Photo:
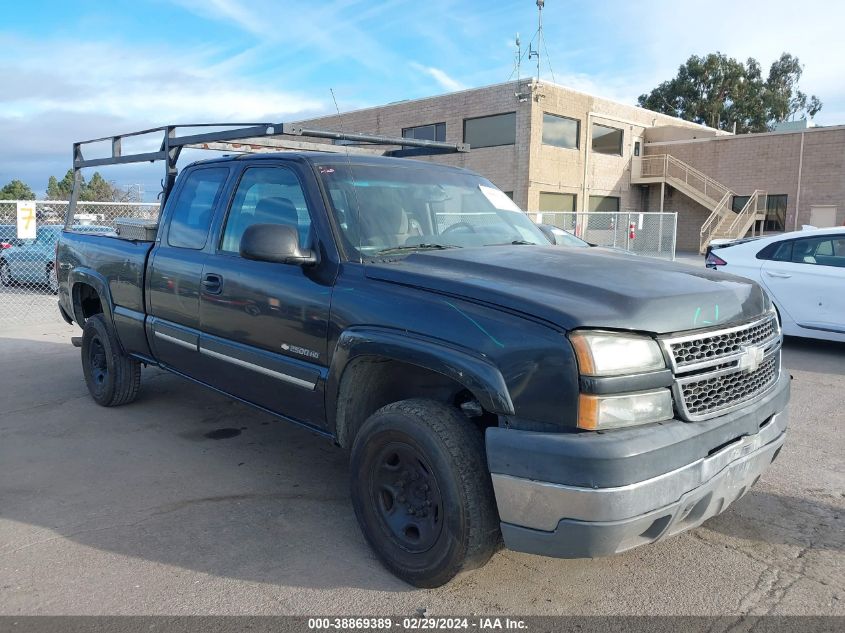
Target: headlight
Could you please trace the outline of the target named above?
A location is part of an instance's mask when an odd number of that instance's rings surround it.
[[[665,361],[657,342],[646,336],[606,332],[585,332],[571,332],[570,338],[575,350],[581,374],[589,376],[613,376],[664,369]]]
[[[595,430],[632,426],[665,420],[673,417],[672,397],[669,389],[659,389],[653,391],[604,396],[581,394],[579,398],[579,410],[577,426],[582,429]]]

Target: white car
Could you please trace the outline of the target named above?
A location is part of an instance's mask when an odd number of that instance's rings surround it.
[[[845,227],[805,230],[758,238],[740,240],[726,244],[715,244],[707,251],[706,267],[749,278],[761,284],[769,293],[778,311],[784,334],[789,335],[845,342]]]

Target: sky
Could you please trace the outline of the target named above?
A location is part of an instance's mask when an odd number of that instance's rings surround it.
[[[525,47],[538,29],[535,0],[482,1],[406,0],[311,0],[32,0],[4,3],[0,23],[0,136],[6,143],[0,155],[0,186],[17,177],[43,195],[49,175],[63,176],[71,164],[71,143],[77,141],[171,123],[234,121],[292,121],[335,111],[331,88],[342,111],[503,82],[513,77],[516,32]],[[839,34],[845,17],[845,2],[806,0],[798,5],[780,0],[714,0],[706,4],[681,0],[546,0],[543,14],[545,46],[541,48],[541,78],[586,92],[635,105],[637,97],[672,76],[690,55],[719,51],[742,60],[754,56],[765,69],[785,50],[799,57],[806,69],[799,88],[822,99],[825,105],[815,122],[824,125],[845,124],[845,81],[840,65],[845,56],[845,39]],[[120,185],[143,184],[146,199],[154,199],[164,167],[123,166],[100,169],[105,177]],[[536,66],[523,62],[522,77],[536,73]]]

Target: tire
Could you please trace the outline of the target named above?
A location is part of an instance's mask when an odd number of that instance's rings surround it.
[[[46,268],[45,284],[50,294],[57,295],[59,291],[59,287],[58,280],[55,269],[53,265],[48,265]]]
[[[8,264],[4,261],[0,261],[0,283],[4,286],[11,286],[12,282],[11,273]]]
[[[484,565],[498,548],[500,541],[499,522],[481,432],[456,409],[433,401],[414,399],[397,402],[383,407],[366,420],[354,441],[351,453],[351,492],[354,509],[365,538],[385,567],[398,577],[415,586],[431,588],[443,585],[460,572]]]
[[[86,319],[83,330],[81,356],[85,381],[92,398],[101,406],[109,407],[127,404],[135,400],[139,391],[141,367],[139,362],[126,356],[121,350],[112,331],[108,326],[102,314],[98,314]]]

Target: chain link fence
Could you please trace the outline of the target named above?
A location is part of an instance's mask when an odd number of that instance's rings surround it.
[[[675,256],[677,229],[677,213],[654,212],[533,212],[529,214],[535,222],[549,224],[565,230],[590,243],[597,245],[622,249],[640,255],[674,260]]]
[[[0,330],[11,325],[59,320],[56,304],[56,284],[53,270],[56,243],[64,225],[68,201],[35,201],[36,238],[22,240],[17,237],[17,201],[0,201]],[[591,243],[623,249],[640,255],[674,259],[677,225],[677,213],[602,212],[544,212],[528,214],[535,221],[557,226]],[[117,218],[157,219],[159,210],[158,203],[79,202],[72,223],[74,230],[89,232],[112,232]],[[438,219],[446,226],[461,220],[460,214],[442,213]]]
[[[56,244],[64,225],[68,201],[35,201],[35,217],[28,220],[35,223],[35,239],[18,239],[17,214],[17,201],[0,201],[0,330],[10,325],[60,320],[55,297],[57,289],[53,269]],[[158,217],[159,203],[79,202],[72,223],[74,230],[107,233],[113,231],[116,218],[127,217],[153,220]]]

